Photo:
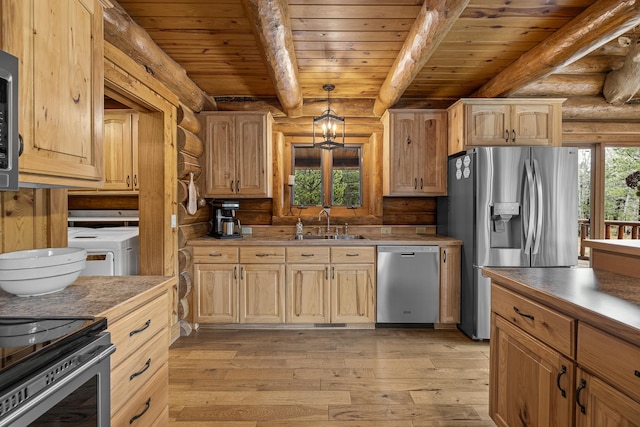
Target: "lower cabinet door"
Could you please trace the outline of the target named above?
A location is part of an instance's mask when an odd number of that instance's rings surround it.
[[[194,264],[194,268],[196,307],[196,322],[201,323],[236,323],[239,321],[238,312],[238,264]]]
[[[375,289],[374,268],[373,264],[336,264],[331,266],[331,323],[375,323]]]
[[[285,323],[285,293],[284,282],[285,268],[284,264],[240,264],[240,323]]]
[[[292,264],[286,266],[286,302],[287,306],[286,319],[287,323],[327,323],[330,321],[329,304],[329,266],[325,264]]]
[[[598,378],[582,370],[578,369],[576,384],[576,427],[585,427],[622,426],[627,427],[640,426],[640,404],[607,384]]]
[[[573,425],[574,380],[575,370],[575,363],[492,312],[491,350],[492,360],[490,368],[490,403],[489,413],[498,426],[552,426],[563,427]]]

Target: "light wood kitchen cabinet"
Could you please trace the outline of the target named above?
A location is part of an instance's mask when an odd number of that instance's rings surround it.
[[[572,361],[494,313],[492,313],[491,345],[492,360],[490,382],[490,414],[498,426],[512,426],[519,425],[567,427],[573,425],[573,390],[575,366]]]
[[[20,58],[19,70],[20,92],[19,130],[24,142],[24,150],[19,160],[20,182],[39,184],[97,188],[102,186],[104,169],[103,144],[103,99],[104,89],[103,40],[103,4],[97,0],[2,0],[2,18],[1,33],[2,49]]]
[[[240,288],[239,319],[240,323],[285,323],[285,247],[240,247]]]
[[[384,127],[383,150],[383,195],[388,196],[439,196],[447,194],[447,115],[446,111],[434,110],[388,110],[382,117]]]
[[[597,377],[579,368],[577,375],[576,422],[576,427],[624,426],[631,427],[640,426],[640,403],[625,395]]]
[[[444,324],[456,324],[460,322],[460,303],[461,269],[461,249],[457,246],[452,246],[448,247],[440,247],[440,270],[439,317],[439,323]]]
[[[113,315],[107,314],[112,343],[116,345],[117,350],[111,357],[111,409],[112,425],[151,425],[165,415],[168,404],[168,357],[169,337],[167,308],[169,295],[165,292],[128,302],[129,309],[117,309]],[[168,419],[164,418],[160,423],[166,423]]]
[[[271,197],[272,187],[272,118],[270,113],[257,113],[233,112],[225,113],[209,112],[202,114],[205,134],[205,197],[232,197],[236,198],[251,197]]]
[[[239,292],[239,286],[238,282],[239,276],[239,256],[237,247],[192,247],[194,265],[193,263],[195,318],[195,323],[235,323],[239,322],[238,296]]]
[[[479,146],[510,146],[515,145],[562,146],[562,104],[565,99],[555,99],[549,98],[539,99],[494,98],[490,99],[461,99],[448,108],[448,154],[452,155]]]
[[[375,299],[376,295],[375,280],[375,247],[333,247],[331,251],[331,323],[375,323]]]
[[[329,259],[330,247],[288,247],[286,251],[286,258],[287,262],[286,269],[286,323],[330,323],[329,270]]]
[[[106,110],[104,114],[104,145],[105,159],[104,182],[103,190],[139,191],[138,177],[138,140],[137,129],[138,115],[135,111]]]

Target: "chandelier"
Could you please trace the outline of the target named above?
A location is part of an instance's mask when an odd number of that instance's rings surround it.
[[[335,112],[331,110],[330,101],[330,92],[336,88],[333,84],[326,84],[322,86],[327,93],[327,108],[320,117],[314,117],[313,122],[313,147],[327,150],[331,150],[344,147],[345,125],[345,121],[344,117],[337,116]]]

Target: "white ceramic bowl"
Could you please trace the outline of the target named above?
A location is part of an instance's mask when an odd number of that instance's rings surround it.
[[[22,251],[0,254],[0,288],[7,292],[19,296],[35,296],[60,291],[77,279],[86,264],[86,250],[82,248],[48,248]]]
[[[83,248],[63,247],[57,248],[49,248],[26,250],[11,252],[0,254],[0,270],[34,268],[59,265],[78,261],[86,258],[86,250]]]

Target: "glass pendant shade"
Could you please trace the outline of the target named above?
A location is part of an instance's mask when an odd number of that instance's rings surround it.
[[[326,84],[322,87],[327,93],[327,108],[320,117],[314,117],[313,122],[313,146],[321,149],[331,150],[344,147],[345,127],[345,121],[344,117],[337,116],[335,112],[331,109],[330,100],[330,92],[336,87],[331,84]]]

